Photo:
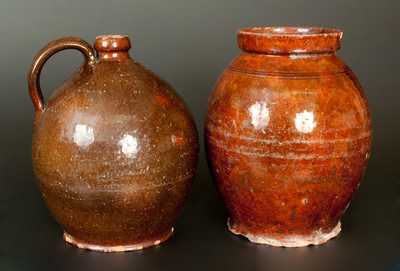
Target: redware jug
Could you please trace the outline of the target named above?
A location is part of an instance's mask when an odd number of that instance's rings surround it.
[[[143,66],[131,59],[128,51],[132,45],[128,37],[119,35],[104,35],[96,38],[95,48],[79,38],[69,37],[53,41],[41,50],[35,58],[28,77],[29,90],[35,109],[32,156],[34,169],[44,199],[55,218],[64,228],[64,240],[79,247],[103,251],[122,251],[140,249],[158,244],[169,238],[173,231],[173,226],[191,186],[196,167],[198,147],[196,128],[191,116],[183,102],[169,85]],[[39,80],[40,73],[46,60],[54,54],[65,49],[77,49],[85,56],[84,64],[69,80],[56,90],[47,103],[43,101]]]
[[[340,219],[358,187],[370,154],[371,128],[367,103],[360,85],[353,73],[335,53],[340,47],[342,34],[341,30],[309,27],[256,27],[239,30],[238,35],[238,44],[242,51],[222,74],[209,100],[208,114],[205,126],[205,136],[209,162],[216,182],[230,215],[228,225],[231,232],[243,235],[253,242],[278,246],[293,247],[321,244],[334,237],[340,232]]]

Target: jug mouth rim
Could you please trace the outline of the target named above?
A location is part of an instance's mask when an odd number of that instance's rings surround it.
[[[331,53],[340,49],[341,41],[343,33],[340,29],[333,28],[315,27],[291,26],[263,26],[261,27],[250,27],[241,29],[237,32],[239,49],[240,48],[245,51],[258,53],[273,54],[298,54],[327,53]]]
[[[96,39],[110,39],[108,38],[116,39],[129,38],[128,35],[120,34],[101,34],[103,35],[98,35],[97,34]]]
[[[104,34],[106,35],[102,35],[96,36],[95,43],[95,47],[97,51],[102,52],[128,51],[131,47],[131,42],[128,35],[116,34]]]

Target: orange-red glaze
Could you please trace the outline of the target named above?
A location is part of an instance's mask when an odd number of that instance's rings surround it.
[[[205,134],[209,163],[217,184],[230,214],[230,225],[233,232],[242,234],[257,242],[286,246],[298,246],[322,243],[333,237],[331,232],[341,230],[337,226],[342,215],[359,185],[370,153],[371,135],[370,117],[363,92],[353,73],[335,53],[340,46],[341,31],[331,29],[283,27],[279,28],[252,28],[239,31],[238,42],[243,52],[237,56],[221,76],[210,98],[205,129]]]

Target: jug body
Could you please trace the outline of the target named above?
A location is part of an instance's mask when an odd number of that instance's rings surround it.
[[[130,40],[125,36],[99,36],[96,40],[97,60],[91,46],[81,40],[72,38],[77,46],[71,47],[71,38],[62,39],[49,44],[36,58],[35,63],[45,63],[46,53],[71,48],[83,51],[87,59],[81,69],[69,80],[56,90],[45,105],[41,96],[39,84],[31,81],[31,95],[36,107],[32,152],[34,171],[38,179],[41,192],[51,212],[64,229],[64,239],[79,247],[103,251],[119,251],[132,250],[159,244],[172,234],[174,224],[190,189],[197,162],[197,132],[192,117],[181,99],[167,83],[129,57]],[[30,79],[38,79],[37,65],[33,65]]]

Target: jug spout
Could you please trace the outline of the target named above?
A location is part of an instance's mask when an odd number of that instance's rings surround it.
[[[102,35],[96,37],[95,44],[95,48],[97,52],[100,61],[105,60],[112,60],[116,61],[128,59],[130,58],[128,50],[131,48],[131,43],[129,37],[125,35]]]

